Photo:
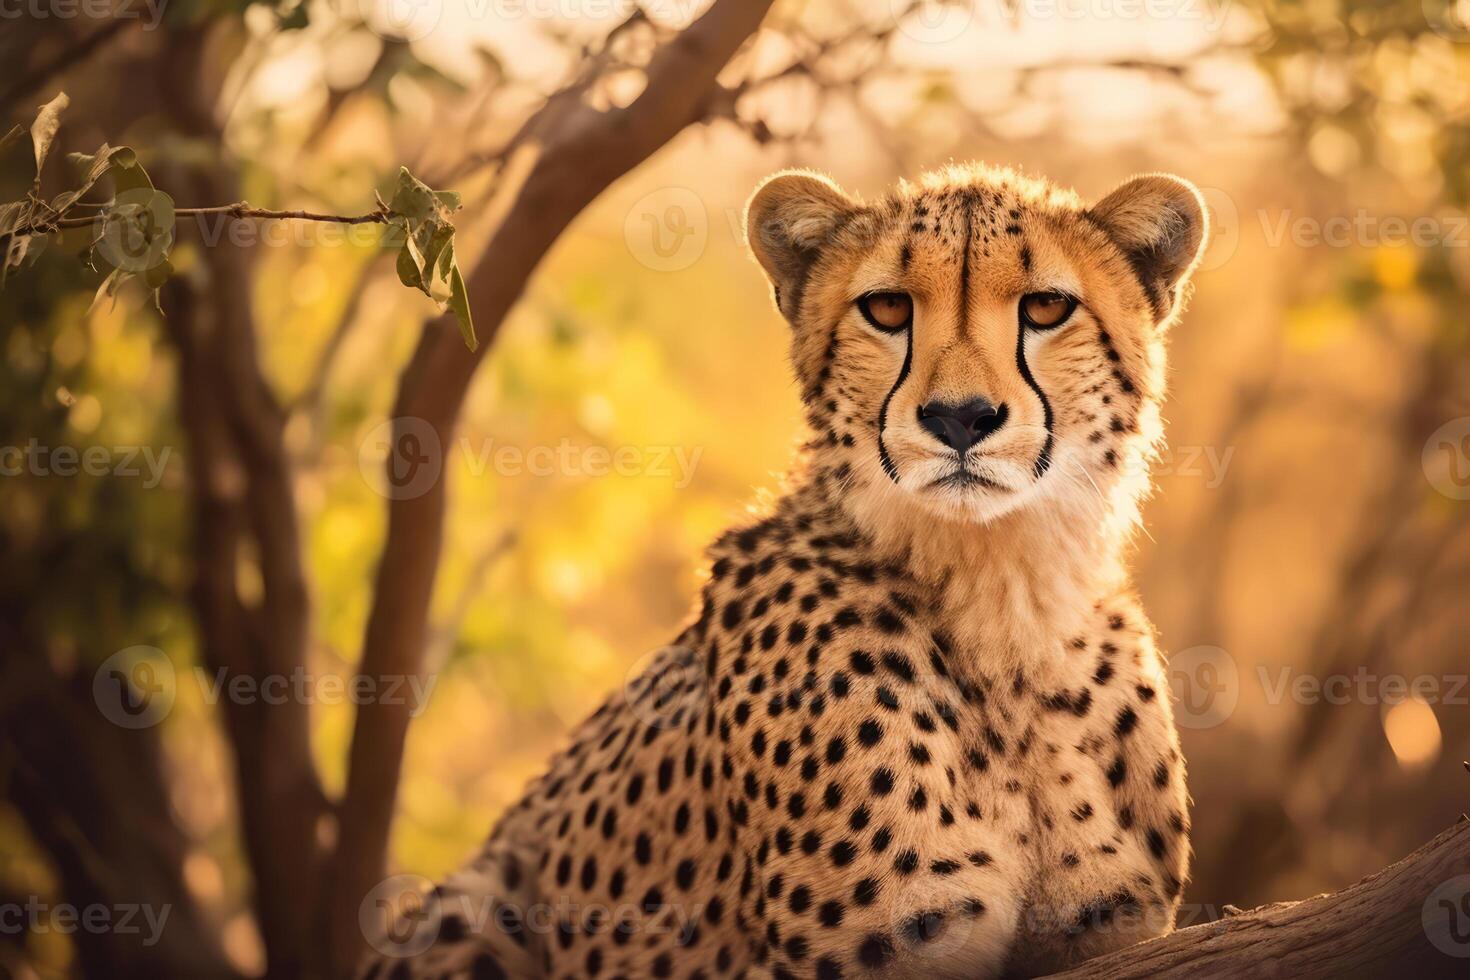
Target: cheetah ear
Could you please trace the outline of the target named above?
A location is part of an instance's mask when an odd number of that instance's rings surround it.
[[[747,244],[773,284],[778,308],[794,324],[808,273],[842,217],[859,207],[832,180],[809,171],[785,171],[767,178],[753,194],[746,209]]]
[[[1191,182],[1169,174],[1147,174],[1129,179],[1092,207],[1088,212],[1122,250],[1143,284],[1158,320],[1166,319],[1177,306],[1180,289],[1201,257],[1209,223],[1204,198]]]

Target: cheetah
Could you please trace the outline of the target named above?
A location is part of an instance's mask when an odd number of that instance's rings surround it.
[[[785,171],[762,182],[746,208],[748,243],[790,328],[792,362],[811,432],[779,498],[713,543],[699,607],[672,645],[574,731],[569,744],[499,822],[481,853],[425,899],[435,929],[427,948],[371,961],[368,976],[791,978],[1036,976],[1171,930],[1187,875],[1189,822],[1184,769],[1161,657],[1124,563],[1161,434],[1165,341],[1207,237],[1202,196],[1188,181],[1158,173],[1132,178],[1093,205],[1041,179],[978,164],[941,169],[867,204],[815,172]]]

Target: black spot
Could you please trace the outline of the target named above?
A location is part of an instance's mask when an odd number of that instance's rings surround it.
[[[883,632],[890,635],[895,635],[903,632],[906,628],[903,620],[894,610],[885,606],[878,611],[874,618],[874,624]]]
[[[887,936],[879,934],[869,934],[859,946],[857,955],[860,962],[870,968],[880,968],[890,961],[894,955],[894,947],[892,941]]]
[[[884,796],[890,794],[894,785],[894,773],[886,767],[880,767],[872,773],[870,780],[870,789],[875,795]]]
[[[915,676],[915,671],[911,661],[902,654],[890,651],[882,654],[882,661],[884,668],[891,672],[905,683],[913,683]]]

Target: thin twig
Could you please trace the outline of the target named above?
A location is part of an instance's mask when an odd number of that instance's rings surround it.
[[[222,215],[235,219],[292,220],[347,224],[388,223],[394,214],[383,207],[364,215],[337,215],[298,210],[278,210],[250,207],[245,201],[234,204],[210,207],[175,208],[173,213],[176,217]],[[104,214],[91,216],[69,217],[29,225],[16,229],[8,235],[22,235],[43,234],[60,228],[85,227],[104,219]]]

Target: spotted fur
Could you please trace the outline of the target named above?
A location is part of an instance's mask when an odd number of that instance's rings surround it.
[[[749,239],[792,329],[793,360],[812,434],[781,498],[713,544],[698,613],[650,668],[588,719],[495,829],[483,853],[433,893],[438,941],[413,958],[374,960],[372,975],[508,977],[973,977],[1040,974],[1171,929],[1188,868],[1186,783],[1160,654],[1121,561],[1160,431],[1164,337],[1206,233],[1198,192],[1175,177],[1138,177],[1090,208],[1070,192],[1006,171],[974,166],[940,171],[868,205],[812,173],[779,174],[757,190],[748,212]],[[1005,406],[1004,424],[961,458],[922,426],[921,405],[977,397]],[[875,330],[854,303],[875,290],[911,295],[914,317],[905,331]],[[1078,302],[1063,327],[1036,332],[1017,316],[1022,295],[1059,290]]]

